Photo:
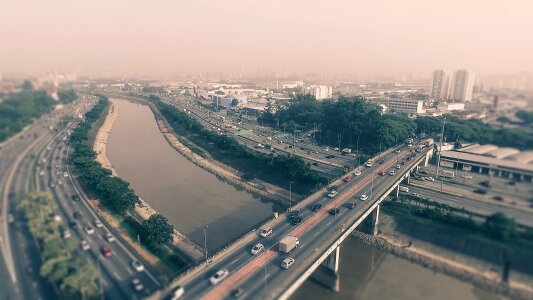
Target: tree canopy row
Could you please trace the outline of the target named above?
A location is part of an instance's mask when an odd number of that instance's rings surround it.
[[[357,96],[351,97],[341,96],[337,101],[331,100],[317,101],[312,95],[294,95],[288,106],[278,108],[274,114],[272,107],[268,106],[260,121],[266,124],[291,133],[300,131],[316,129],[321,130],[314,136],[317,141],[326,145],[337,146],[355,148],[359,145],[359,149],[368,154],[373,154],[379,151],[380,145],[385,148],[390,147],[402,142],[415,133],[436,134],[441,132],[443,117],[419,117],[414,120],[399,114],[382,114],[382,108],[374,104],[365,101],[363,97]],[[521,149],[533,149],[533,136],[519,129],[495,128],[478,120],[463,120],[449,115],[446,120],[445,137],[450,142],[461,141],[468,142],[489,143],[501,146],[515,147]],[[529,118],[525,113],[520,114],[525,119]]]
[[[59,92],[60,102],[55,101],[54,99],[48,96],[44,90],[34,90],[30,83],[23,84],[23,89],[19,92],[8,95],[6,99],[0,102],[0,142],[4,141],[21,131],[23,128],[31,123],[33,119],[37,118],[53,110],[54,106],[59,103],[70,103],[78,98],[77,93],[72,89]]]

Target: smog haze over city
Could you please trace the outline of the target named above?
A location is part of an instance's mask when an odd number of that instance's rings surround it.
[[[373,1],[246,1],[126,1],[40,1],[5,1],[0,12],[0,32],[3,42],[0,51],[0,65],[3,73],[22,73],[58,70],[67,72],[78,71],[95,74],[107,72],[140,73],[146,72],[155,73],[224,70],[237,70],[260,67],[279,71],[372,74],[389,74],[401,72],[414,72],[428,74],[436,68],[453,69],[464,68],[473,69],[480,74],[510,73],[533,70],[533,41],[530,37],[533,26],[533,3],[526,1],[471,0],[431,1],[418,0],[400,1],[385,0]]]
[[[332,0],[141,1],[137,0],[5,0],[0,6],[0,293],[0,300],[66,299],[99,300],[257,299],[510,300],[533,300],[533,1],[459,0]]]

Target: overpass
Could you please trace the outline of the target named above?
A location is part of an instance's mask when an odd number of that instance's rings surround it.
[[[380,204],[390,192],[399,193],[399,183],[409,179],[409,175],[422,164],[427,165],[431,153],[430,148],[419,153],[411,152],[411,148],[403,147],[399,153],[391,152],[382,156],[384,164],[376,164],[370,168],[364,168],[361,175],[356,177],[350,182],[336,182],[339,193],[334,199],[326,198],[324,191],[320,191],[307,198],[294,207],[302,213],[303,221],[297,225],[291,225],[285,216],[270,220],[262,227],[272,227],[274,233],[266,238],[259,237],[258,230],[254,230],[221,251],[179,277],[165,290],[152,295],[154,299],[166,297],[171,290],[179,285],[185,288],[185,299],[222,299],[230,297],[235,290],[241,290],[241,298],[248,299],[261,297],[271,299],[286,299],[310,276],[335,291],[339,291],[339,256],[341,243],[356,229],[376,235],[379,222],[379,212]],[[299,237],[300,245],[288,255],[278,251],[278,242],[287,235]],[[226,269],[230,272],[227,278],[215,286],[210,284],[209,278],[220,269]],[[251,247],[262,242],[266,250],[255,256],[250,253]],[[288,257],[295,258],[295,263],[287,270],[280,267],[282,260]],[[322,204],[322,208],[317,211],[309,209],[315,204]],[[363,193],[369,196],[365,202],[359,199]],[[339,208],[339,213],[332,215],[329,210]],[[391,169],[396,171],[394,175],[387,174]],[[349,203],[355,204],[352,209],[348,208]],[[385,172],[384,176],[379,174],[381,170]]]

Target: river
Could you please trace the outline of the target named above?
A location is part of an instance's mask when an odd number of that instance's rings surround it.
[[[259,221],[271,215],[271,204],[263,203],[246,192],[240,191],[221,181],[211,174],[193,164],[169,146],[159,130],[151,110],[146,106],[124,100],[111,99],[119,106],[119,115],[111,131],[108,142],[107,154],[117,173],[131,184],[135,191],[154,208],[169,219],[174,226],[199,244],[203,246],[203,225],[207,225],[208,249],[215,249],[240,236]],[[401,300],[422,299],[480,299],[494,300],[500,298],[455,279],[429,270],[388,254],[350,238],[341,245],[340,282],[341,289],[340,293],[333,293],[311,280],[306,281],[290,299],[296,300],[317,299],[391,299]]]
[[[129,182],[138,195],[169,220],[177,229],[202,246],[204,245],[203,226],[207,225],[207,246],[210,251],[223,246],[244,233],[257,223],[272,214],[271,204],[264,203],[247,192],[241,191],[219,180],[215,176],[193,164],[171,147],[160,132],[153,114],[147,106],[123,100],[111,99],[118,107],[119,114],[110,133],[107,146],[107,155],[118,175]]]

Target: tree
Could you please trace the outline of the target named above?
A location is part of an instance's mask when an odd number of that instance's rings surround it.
[[[498,212],[486,218],[483,227],[488,235],[499,240],[504,241],[508,241],[512,238],[516,236],[517,231],[517,227],[514,219],[507,217],[504,213]]]
[[[34,88],[32,83],[28,80],[24,80],[21,86],[22,90],[27,91],[33,90],[33,88]]]
[[[159,214],[154,214],[147,219],[142,222],[142,226],[141,237],[144,243],[151,247],[156,247],[163,244],[168,243],[173,241],[173,232],[174,228],[168,221],[165,217]]]

